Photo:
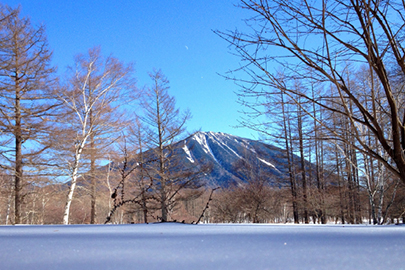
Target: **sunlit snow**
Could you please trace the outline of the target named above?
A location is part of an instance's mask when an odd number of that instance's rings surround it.
[[[205,135],[202,133],[198,133],[193,136],[196,141],[201,145],[205,153],[206,153],[212,156],[214,160],[218,163],[219,163],[212,151],[207,142]]]
[[[250,269],[395,269],[404,269],[405,261],[405,226],[323,225],[211,224],[197,225],[167,223],[161,224],[113,225],[27,226],[0,226],[0,269],[115,269]]]
[[[192,163],[193,163],[195,162],[191,155],[191,154],[186,144],[185,143],[182,149],[185,151],[187,159]]]
[[[225,143],[218,137],[217,137],[215,133],[211,132],[209,132],[213,140],[217,141],[218,145],[224,149],[226,150],[227,149],[229,150],[235,155],[239,158],[242,159],[242,157],[235,151]],[[223,133],[218,133],[221,135],[226,137],[230,137],[228,135]]]
[[[271,167],[275,168],[275,166],[267,161],[262,159],[258,158],[258,160],[267,165]]]

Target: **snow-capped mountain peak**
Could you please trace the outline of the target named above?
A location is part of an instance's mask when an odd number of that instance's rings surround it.
[[[190,166],[197,166],[200,164],[211,164],[212,168],[211,172],[207,177],[208,184],[226,186],[233,184],[238,184],[249,181],[248,177],[236,166],[239,160],[243,160],[251,164],[253,169],[261,173],[265,172],[268,176],[278,183],[286,176],[286,160],[284,150],[261,142],[224,133],[210,132],[198,132],[179,142],[184,156],[184,163]]]

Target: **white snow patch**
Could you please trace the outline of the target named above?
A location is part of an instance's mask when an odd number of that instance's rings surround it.
[[[191,155],[191,154],[186,144],[185,143],[182,149],[185,151],[187,159],[192,163],[193,163],[195,162]]]
[[[258,159],[258,160],[267,165],[271,167],[276,168],[274,165],[267,161],[263,159],[259,158]]]
[[[228,145],[224,144],[221,144],[227,147],[225,148],[227,148],[237,156],[238,158],[243,159],[239,154],[230,147]]]
[[[73,269],[77,270],[88,269],[231,269],[326,269],[332,270],[351,269],[402,269],[405,262],[404,256],[405,226],[327,225],[281,225],[259,224],[215,224],[193,225],[166,223],[160,224],[112,225],[0,226],[0,257],[2,269]]]
[[[215,141],[217,141],[220,146],[225,149],[228,149],[235,154],[238,158],[242,159],[242,157],[235,151],[231,148],[224,142],[219,138],[217,137],[215,133],[210,132],[210,133]],[[223,134],[219,133],[222,135],[229,138],[230,137],[225,134]]]
[[[207,139],[206,141],[206,136],[202,133],[197,133],[194,137],[197,142],[201,145],[205,153],[206,153],[212,156],[215,161],[215,162],[219,163],[212,151],[208,144]]]

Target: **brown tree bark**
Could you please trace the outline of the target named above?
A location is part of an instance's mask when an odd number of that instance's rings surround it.
[[[20,10],[7,7],[0,6],[0,33],[2,37],[0,47],[0,87],[1,91],[0,98],[0,125],[4,141],[1,145],[0,151],[5,158],[2,163],[4,168],[14,176],[14,224],[22,223],[21,214],[21,207],[24,187],[29,184],[29,180],[33,171],[38,169],[39,163],[43,169],[50,161],[41,160],[41,155],[45,153],[50,147],[47,135],[52,131],[48,121],[53,117],[57,104],[51,97],[51,92],[54,85],[54,68],[50,67],[51,53],[48,48],[44,27],[32,27],[30,20],[20,16]],[[22,147],[28,142],[32,143],[26,148]]]

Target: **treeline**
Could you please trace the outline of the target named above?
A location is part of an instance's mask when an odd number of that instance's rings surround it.
[[[210,202],[211,189],[185,189],[180,191],[174,202],[170,207],[168,221],[194,223],[198,221],[206,223],[294,223],[294,216],[291,192],[288,188],[276,188],[258,183],[252,182],[242,186],[236,186],[215,190]],[[98,177],[96,199],[97,197],[95,224],[102,224],[106,222],[106,218],[110,216],[109,223],[120,224],[160,222],[161,209],[158,203],[149,195],[144,206],[139,198],[134,200],[140,193],[139,188],[134,185],[136,179],[129,179],[125,188],[128,192],[125,196],[128,202],[118,207],[111,216],[111,211],[114,207],[114,199],[110,197],[114,192],[114,186],[120,177],[113,173],[109,175],[104,173]],[[36,186],[30,190],[21,209],[21,219],[24,224],[61,224],[65,205],[67,187],[62,184],[49,184],[42,186]],[[342,216],[345,225],[351,222],[348,218],[350,189],[346,186],[329,186],[324,191],[323,212],[319,211],[319,193],[316,187],[309,188],[307,199],[309,222],[321,224],[322,222],[342,224]],[[91,196],[89,183],[83,181],[76,191],[71,207],[71,211],[69,220],[70,224],[89,224],[91,220]],[[393,201],[385,200],[383,207],[384,222],[389,223],[403,222],[403,211],[405,204],[405,189],[401,185],[397,190]],[[373,223],[367,191],[362,188],[358,194],[359,206],[357,216],[364,223]],[[1,224],[6,224],[5,216],[10,200],[10,194],[3,193],[1,197]],[[298,222],[305,223],[305,213],[303,207],[298,207]],[[392,187],[384,193],[391,199],[395,189]],[[304,204],[302,198],[296,201],[299,206]],[[209,205],[201,219],[200,218],[208,201]],[[14,209],[10,208],[8,213],[12,215]]]

